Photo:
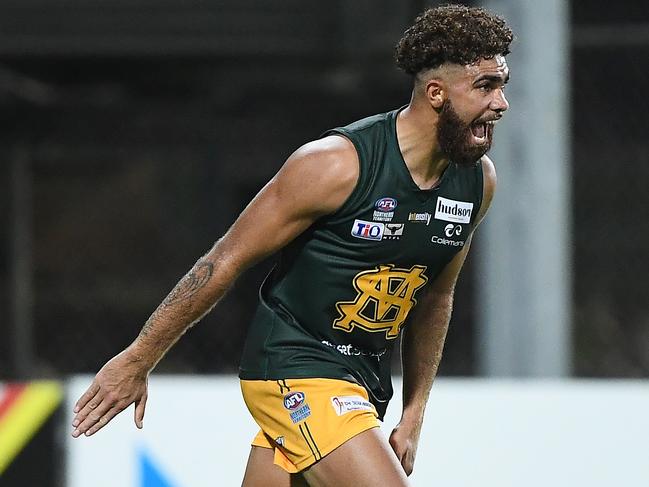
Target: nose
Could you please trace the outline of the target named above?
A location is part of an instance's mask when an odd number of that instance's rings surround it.
[[[498,89],[493,93],[495,93],[490,105],[491,109],[499,113],[501,113],[505,111],[509,108],[509,104],[502,89]]]

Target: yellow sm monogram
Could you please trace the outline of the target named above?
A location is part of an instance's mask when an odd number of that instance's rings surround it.
[[[386,339],[393,339],[397,337],[410,311],[417,301],[414,297],[415,293],[428,281],[424,273],[427,267],[416,265],[409,269],[396,268],[392,265],[380,265],[374,269],[358,273],[353,280],[353,284],[358,293],[356,299],[352,302],[336,302],[336,307],[340,314],[339,318],[334,321],[333,328],[351,332],[355,326],[370,332],[377,332],[386,331]]]

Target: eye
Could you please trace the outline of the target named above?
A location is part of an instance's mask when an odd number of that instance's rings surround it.
[[[492,86],[489,84],[482,84],[477,87],[480,91],[484,92],[488,92],[492,90]]]

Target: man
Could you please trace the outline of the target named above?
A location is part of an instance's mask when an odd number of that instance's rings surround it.
[[[281,249],[281,258],[262,286],[259,306],[247,338],[240,369],[241,386],[247,406],[261,429],[252,447],[243,483],[245,487],[303,485],[405,486],[412,470],[427,398],[440,360],[450,317],[455,284],[469,248],[471,237],[490,205],[496,180],[493,164],[485,155],[491,145],[494,125],[508,107],[503,91],[509,75],[505,57],[513,35],[503,20],[484,10],[459,6],[447,6],[426,10],[405,33],[396,48],[397,65],[414,78],[412,97],[408,106],[326,132],[323,137],[299,148],[246,208],[226,234],[194,266],[153,313],[134,342],[104,366],[76,405],[73,436],[92,435],[133,402],[136,425],[141,428],[146,404],[148,374],[184,331],[209,311],[246,267]],[[401,421],[387,441],[377,427],[392,394],[389,369],[392,346],[403,329],[403,408]]]

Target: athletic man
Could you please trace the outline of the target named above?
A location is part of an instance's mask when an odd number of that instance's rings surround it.
[[[225,235],[200,259],[151,316],[134,342],[103,367],[76,405],[73,436],[94,434],[128,405],[135,403],[135,425],[142,427],[150,371],[187,328],[206,315],[246,267],[281,249],[279,262],[261,287],[260,302],[248,336],[240,368],[241,387],[249,410],[261,429],[254,439],[243,484],[247,487],[307,484],[311,486],[405,486],[413,465],[427,398],[439,364],[451,312],[454,288],[474,231],[491,204],[496,178],[493,164],[485,155],[491,145],[494,125],[508,107],[503,91],[509,75],[505,58],[513,35],[503,20],[481,9],[447,5],[424,12],[396,46],[397,65],[414,78],[412,97],[408,106],[332,130],[298,149],[242,213]],[[390,361],[392,346],[403,329],[403,410],[400,422],[387,441],[377,427],[391,396]]]

